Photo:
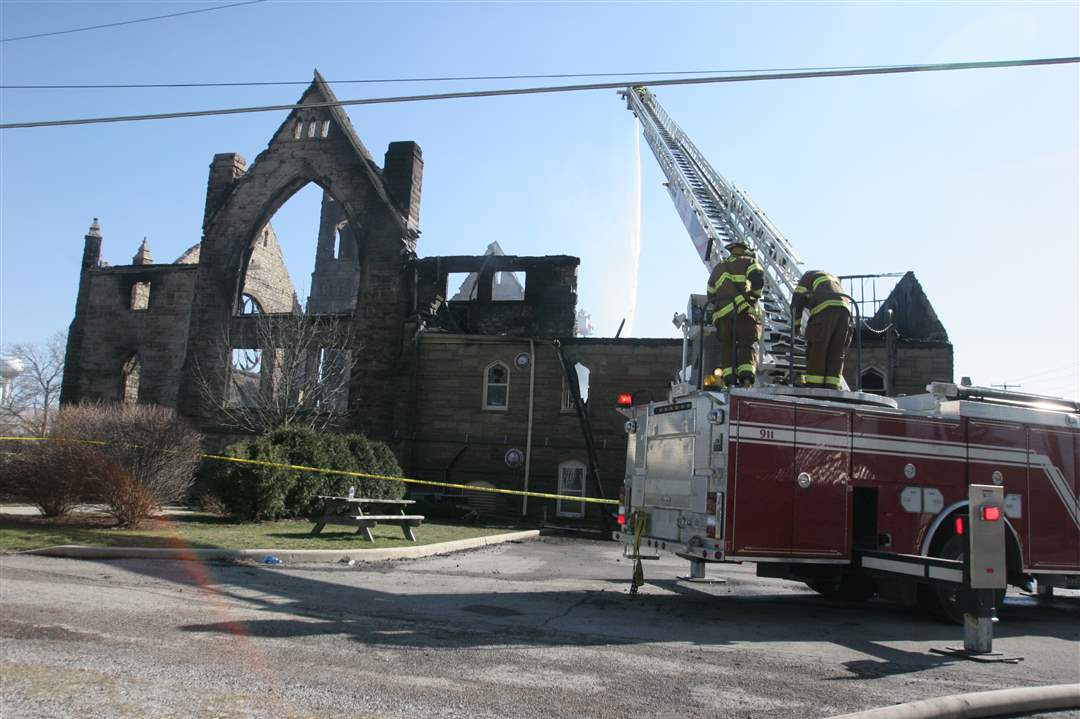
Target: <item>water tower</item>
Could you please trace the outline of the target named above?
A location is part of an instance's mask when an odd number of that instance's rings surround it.
[[[13,379],[24,371],[24,366],[22,361],[15,357],[0,356],[0,401],[7,401],[10,390],[10,384]]]

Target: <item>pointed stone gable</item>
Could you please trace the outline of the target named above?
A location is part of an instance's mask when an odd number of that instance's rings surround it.
[[[391,193],[371,154],[360,139],[348,116],[338,103],[338,99],[317,69],[314,72],[314,79],[298,100],[297,105],[310,105],[310,108],[300,107],[293,110],[275,133],[269,145],[314,141],[334,141],[342,138],[355,154],[381,200],[385,203],[401,226],[403,233],[409,232],[406,219],[398,206],[392,199]]]
[[[949,342],[948,336],[933,307],[913,272],[908,271],[900,280],[869,323],[875,327],[883,327],[889,323],[888,310],[893,310],[892,320],[902,340]]]

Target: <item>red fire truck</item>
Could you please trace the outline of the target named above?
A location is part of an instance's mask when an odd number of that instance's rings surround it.
[[[1058,586],[1080,586],[1080,479],[1080,405],[1071,401],[933,382],[927,394],[893,399],[864,393],[776,386],[712,392],[676,383],[668,400],[623,407],[628,435],[627,466],[617,541],[673,552],[691,561],[691,576],[702,576],[707,562],[757,562],[758,575],[796,579],[823,593],[852,596],[877,594],[912,602],[919,600],[954,620],[960,616],[956,585],[934,583],[933,568],[910,562],[915,557],[962,558],[969,483],[1004,487],[1008,583],[1029,590]],[[642,512],[639,537],[629,520]]]
[[[803,580],[818,591],[856,596],[872,593],[914,601],[918,599],[955,619],[961,617],[960,585],[971,587],[969,563],[958,562],[966,551],[968,485],[1004,489],[1002,506],[979,504],[979,521],[1006,523],[1005,553],[982,571],[1005,567],[1009,584],[1029,589],[1080,585],[1080,511],[1078,507],[1080,451],[1080,404],[1073,401],[932,382],[927,394],[893,399],[859,392],[799,388],[805,348],[794,335],[791,303],[803,265],[792,246],[749,195],[721,176],[646,87],[630,87],[619,93],[641,124],[643,135],[665,176],[668,192],[706,269],[712,272],[735,240],[753,248],[766,277],[760,307],[764,332],[757,346],[757,376],[754,388],[713,391],[702,381],[717,367],[739,364],[734,358],[718,358],[704,296],[692,296],[686,312],[673,318],[684,334],[683,361],[667,400],[638,404],[624,394],[629,440],[618,540],[634,546],[672,551],[691,560],[691,576],[703,576],[706,562],[756,562],[759,574]],[[871,328],[856,315],[856,339]]]

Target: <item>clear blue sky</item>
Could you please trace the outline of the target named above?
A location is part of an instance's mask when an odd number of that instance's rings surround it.
[[[915,270],[955,343],[957,377],[970,374],[977,383],[1021,383],[1026,390],[1080,396],[1080,256],[1080,74],[1075,66],[658,89],[659,99],[721,173],[755,197],[808,264],[840,274]],[[939,62],[1080,54],[1078,3],[763,4],[703,3],[376,3],[270,2],[150,23],[0,44],[3,83],[309,80],[316,66],[329,79],[565,72],[630,72]],[[421,255],[478,253],[494,239],[512,254],[573,254],[581,257],[580,300],[603,336],[613,334],[621,318],[636,308],[631,335],[673,336],[670,316],[704,285],[705,273],[669,201],[659,170],[644,143],[641,147],[640,259],[635,260],[638,170],[633,119],[612,90],[587,93],[351,108],[352,123],[377,159],[392,140],[415,139],[424,150]],[[83,235],[93,217],[101,217],[106,261],[127,264],[145,235],[157,261],[170,261],[199,240],[207,169],[213,153],[235,151],[254,161],[285,112],[131,124],[0,131],[0,344],[42,340],[72,318]],[[3,122],[292,102],[303,88],[297,87],[127,90],[0,90]],[[7,37],[207,7],[194,2],[5,2],[0,5],[0,35]],[[311,268],[318,195],[308,187],[273,219],[299,285]],[[341,98],[539,84],[475,82],[333,86]]]

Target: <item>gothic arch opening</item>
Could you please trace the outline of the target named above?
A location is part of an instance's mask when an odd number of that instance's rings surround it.
[[[315,181],[307,181],[277,206],[257,229],[242,268],[236,314],[244,314],[245,298],[252,298],[265,313],[345,314],[355,310],[360,279],[360,241],[341,204]]]

